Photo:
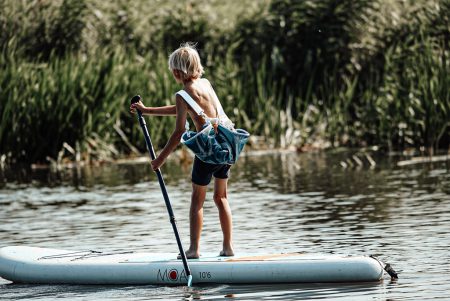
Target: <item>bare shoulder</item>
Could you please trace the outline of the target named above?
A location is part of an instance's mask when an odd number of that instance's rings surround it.
[[[210,82],[206,79],[200,78],[202,79],[197,80],[195,83],[184,87],[184,90],[189,94],[195,99],[201,98],[204,97],[205,92],[209,90],[211,86]]]
[[[176,94],[176,107],[181,107],[186,108],[186,103],[182,96],[178,94]]]
[[[208,79],[204,78],[201,79],[208,85],[212,87],[212,85]]]
[[[176,94],[176,95],[175,99],[177,104],[180,103],[184,103],[184,99],[180,94]]]

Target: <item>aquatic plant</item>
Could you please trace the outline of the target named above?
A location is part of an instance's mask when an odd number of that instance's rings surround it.
[[[93,0],[77,1],[0,1],[0,154],[7,155],[9,161],[45,162],[49,160],[107,160],[146,149],[134,118],[128,111],[130,97],[139,93],[147,105],[164,105],[173,103],[173,93],[179,89],[167,68],[167,56],[180,40],[196,40],[206,68],[206,76],[212,81],[227,112],[237,125],[248,130],[253,136],[250,147],[301,147],[320,143],[320,147],[377,145],[385,149],[425,148],[430,153],[440,148],[448,148],[450,140],[449,51],[449,1],[404,1],[399,3],[386,0],[370,1],[339,1],[327,0],[309,1],[275,0],[263,2],[259,8],[251,1],[249,13],[216,1],[198,4],[177,2],[174,9],[166,10],[167,3],[147,5],[147,1],[109,3]],[[158,148],[163,146],[173,127],[174,118],[151,117],[149,129],[154,143]],[[234,16],[241,15],[240,22],[230,14],[235,9]],[[223,11],[211,9],[220,6]]]

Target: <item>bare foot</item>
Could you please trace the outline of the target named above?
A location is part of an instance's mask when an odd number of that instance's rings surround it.
[[[219,255],[220,256],[228,257],[230,256],[234,256],[234,254],[233,250],[222,250]]]
[[[196,251],[187,250],[185,253],[187,259],[198,259],[200,256],[200,254]],[[178,254],[177,259],[181,259],[182,258],[180,254]]]

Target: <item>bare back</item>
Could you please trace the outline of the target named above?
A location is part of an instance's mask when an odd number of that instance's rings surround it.
[[[218,116],[218,101],[217,96],[209,81],[206,79],[199,78],[185,85],[184,89],[195,101],[204,111],[205,115],[209,117],[214,118]],[[197,131],[201,130],[202,126],[204,125],[205,121],[201,116],[198,116],[194,110],[188,106],[188,112],[196,127]]]

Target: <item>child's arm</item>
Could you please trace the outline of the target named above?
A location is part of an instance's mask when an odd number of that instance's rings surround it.
[[[137,109],[141,111],[143,115],[165,116],[175,116],[176,114],[176,107],[177,106],[173,105],[158,107],[147,107],[140,101],[136,103],[135,103],[130,106],[130,112],[135,113],[136,108]]]
[[[153,170],[155,170],[159,168],[163,165],[168,156],[174,151],[180,142],[182,136],[185,131],[185,127],[187,116],[187,105],[180,95],[176,95],[176,124],[175,129],[172,134],[165,146],[157,158],[151,162]]]

